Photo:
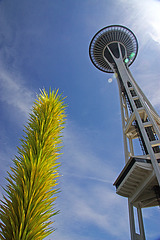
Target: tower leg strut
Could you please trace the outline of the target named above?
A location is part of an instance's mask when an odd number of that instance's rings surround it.
[[[130,228],[131,240],[146,240],[145,235],[144,227],[143,222],[143,220],[141,208],[139,205],[137,208],[137,213],[138,219],[137,217],[139,229],[139,233],[136,233],[135,225],[135,221],[134,212],[133,205],[128,199],[129,214]]]

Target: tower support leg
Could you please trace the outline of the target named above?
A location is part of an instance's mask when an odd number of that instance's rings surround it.
[[[141,206],[138,206],[137,211],[138,217],[139,227],[141,239],[143,240],[147,239],[145,237],[144,227],[143,222],[142,211],[140,207]]]
[[[143,222],[142,213],[140,206],[137,207],[137,213],[138,219],[137,217],[139,229],[139,233],[136,233],[135,225],[135,221],[134,212],[133,205],[128,199],[129,214],[130,228],[131,240],[146,240],[145,235]]]
[[[128,199],[129,216],[130,228],[131,240],[136,240],[135,226],[134,213],[132,202],[131,204]]]

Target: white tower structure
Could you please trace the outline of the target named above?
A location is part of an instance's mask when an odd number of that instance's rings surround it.
[[[138,49],[137,39],[131,30],[123,26],[113,25],[104,28],[97,32],[91,41],[89,49],[90,58],[93,64],[100,70],[107,73],[114,73],[117,79],[119,89],[121,113],[123,133],[123,137],[125,158],[125,166],[114,183],[116,189],[116,193],[124,197],[128,198],[129,214],[130,226],[131,240],[146,240],[141,209],[144,208],[160,205],[160,118],[151,104],[134,79],[128,67],[132,64],[136,57]],[[142,155],[135,156],[135,147],[134,143],[135,139],[139,139],[139,143],[142,150]],[[137,210],[138,231],[135,227],[135,210]]]

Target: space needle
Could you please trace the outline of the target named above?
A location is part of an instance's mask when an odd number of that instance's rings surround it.
[[[92,39],[89,48],[89,55],[91,60],[95,67],[104,72],[109,73],[113,73],[116,77],[119,89],[120,103],[122,124],[123,134],[125,166],[124,167],[115,181],[116,193],[124,197],[128,198],[128,205],[130,226],[131,240],[146,240],[143,221],[142,208],[146,208],[160,205],[160,118],[152,105],[136,82],[131,73],[129,67],[134,61],[137,55],[138,49],[138,42],[133,32],[129,29],[123,26],[117,25],[112,25],[104,28],[97,32]],[[143,153],[136,155],[136,151],[134,143],[136,139]],[[136,230],[135,223],[137,217],[138,227]]]

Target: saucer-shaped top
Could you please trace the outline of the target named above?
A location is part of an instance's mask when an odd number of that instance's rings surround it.
[[[124,60],[127,64],[129,66],[132,64],[136,57],[138,50],[138,44],[137,40],[135,36],[131,30],[123,26],[117,25],[113,25],[106,27],[97,32],[92,39],[89,48],[89,55],[92,62],[98,69],[104,72],[107,72],[112,73],[113,71],[103,56],[104,50],[105,50],[107,45],[111,45],[111,43],[115,43],[118,42],[125,47],[127,56]]]

